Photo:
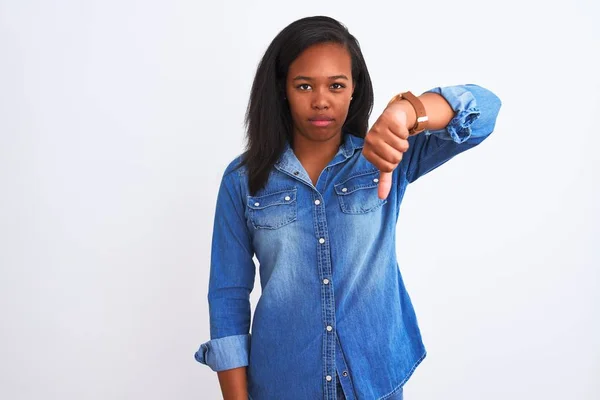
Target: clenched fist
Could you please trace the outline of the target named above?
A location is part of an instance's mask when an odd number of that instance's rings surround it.
[[[366,135],[363,150],[363,154],[365,158],[379,169],[380,173],[378,192],[379,199],[386,199],[391,189],[392,173],[402,159],[403,153],[407,151],[409,146],[408,138],[409,136],[409,129],[407,126],[408,115],[402,104],[396,102],[388,105],[381,115]]]

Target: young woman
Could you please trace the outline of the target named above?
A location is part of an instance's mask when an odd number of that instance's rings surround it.
[[[472,84],[434,88],[416,97],[407,90],[394,97],[370,129],[367,122],[374,102],[371,80],[357,40],[336,20],[326,17],[310,17],[293,22],[275,37],[258,66],[246,115],[248,150],[231,162],[224,172],[217,199],[208,293],[211,340],[202,344],[194,357],[217,372],[224,398],[264,400],[403,399],[403,386],[426,355],[413,306],[405,288],[396,257],[395,232],[400,206],[407,185],[460,153],[481,143],[493,130],[501,102],[491,91]],[[255,283],[254,254],[260,265],[261,295],[251,322],[249,295]]]

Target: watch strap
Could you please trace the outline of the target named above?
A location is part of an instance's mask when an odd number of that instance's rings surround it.
[[[416,121],[413,127],[409,128],[409,135],[417,134],[427,129],[429,124],[428,123],[429,120],[424,106],[420,99],[411,92],[410,91],[406,91],[395,96],[389,101],[388,105],[395,101],[403,99],[407,100],[411,104],[415,110],[416,114]]]

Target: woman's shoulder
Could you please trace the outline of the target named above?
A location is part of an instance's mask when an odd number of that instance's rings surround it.
[[[219,194],[219,196],[227,192],[229,196],[233,195],[235,197],[240,196],[240,200],[244,198],[247,191],[247,168],[243,162],[243,155],[240,154],[228,162],[221,176],[221,188]]]
[[[228,163],[223,173],[222,179],[227,180],[235,184],[243,187],[247,186],[248,175],[248,171],[247,167],[244,162],[244,154],[239,154]]]
[[[228,175],[231,173],[236,171],[241,172],[246,170],[246,166],[244,165],[243,164],[243,154],[239,154],[233,159],[228,162],[224,172],[223,171],[223,175]]]

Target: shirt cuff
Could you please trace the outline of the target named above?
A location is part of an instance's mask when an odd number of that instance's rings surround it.
[[[195,354],[196,361],[209,366],[214,371],[221,371],[248,365],[250,342],[250,334],[245,334],[241,335],[236,335],[228,336],[211,340],[200,345],[199,349]]]
[[[440,94],[448,101],[454,112],[454,116],[445,128],[438,130],[425,130],[425,136],[434,135],[443,140],[451,140],[459,144],[465,142],[470,138],[472,133],[471,126],[473,122],[479,118],[481,113],[474,95],[468,90],[467,85],[457,85],[459,86],[439,87],[426,91],[428,92]]]

